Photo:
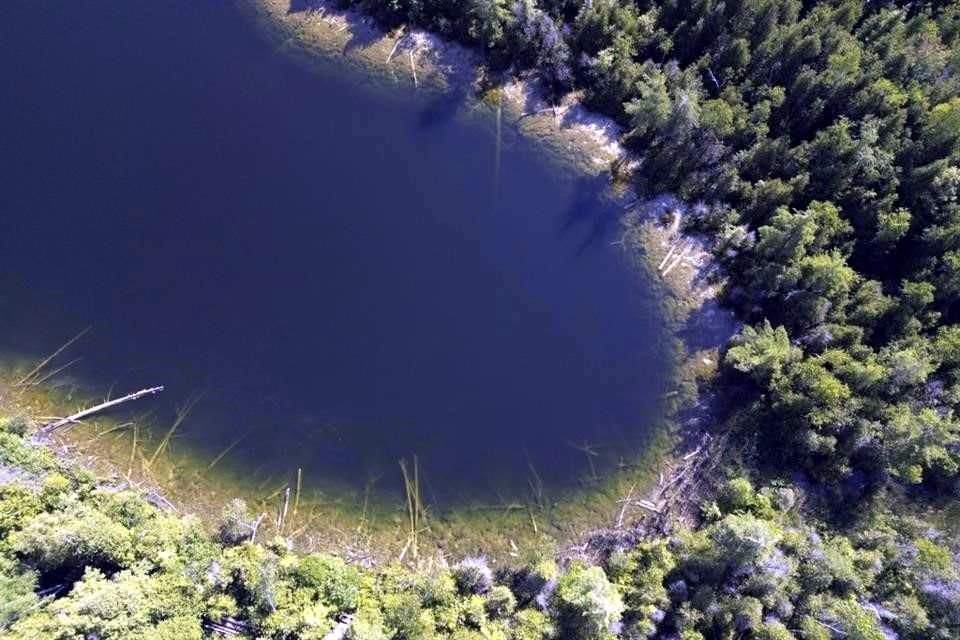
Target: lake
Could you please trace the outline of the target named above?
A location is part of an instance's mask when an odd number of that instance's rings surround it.
[[[500,149],[491,127],[454,116],[455,107],[401,84],[392,91],[375,90],[330,66],[311,68],[282,53],[230,2],[120,2],[8,0],[0,5],[0,343],[7,353],[47,354],[86,327],[92,328],[62,359],[82,358],[57,378],[79,384],[93,397],[163,384],[167,391],[137,406],[161,432],[172,422],[176,408],[197,400],[173,445],[210,458],[239,440],[223,461],[236,469],[289,471],[301,467],[311,483],[359,487],[378,474],[386,491],[400,487],[398,460],[417,455],[429,499],[449,503],[492,495],[523,495],[533,468],[549,487],[574,487],[594,464],[599,474],[637,453],[661,419],[671,368],[669,331],[654,286],[616,247],[618,203],[603,197],[603,180],[575,177],[545,161],[531,143],[509,133]]]

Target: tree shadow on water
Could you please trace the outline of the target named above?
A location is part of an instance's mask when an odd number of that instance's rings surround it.
[[[445,91],[428,102],[419,115],[418,122],[419,128],[424,130],[439,127],[454,119],[461,108],[466,103],[468,96],[468,88],[464,86],[457,86]]]
[[[598,241],[603,239],[611,228],[618,220],[623,209],[609,193],[609,180],[606,174],[580,177],[575,180],[573,188],[574,194],[571,204],[564,214],[561,235],[569,233],[577,226],[588,225],[588,232],[578,246],[576,253],[578,257]]]
[[[291,14],[314,10],[320,9],[323,6],[321,0],[290,0],[287,13]]]

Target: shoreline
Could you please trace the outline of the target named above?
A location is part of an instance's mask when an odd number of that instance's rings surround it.
[[[392,36],[377,30],[369,19],[352,12],[322,10],[330,3],[316,3],[317,10],[293,14],[282,13],[282,0],[241,0],[283,50],[363,74],[363,82],[400,83],[406,75],[407,89],[444,95],[465,87],[463,117],[481,118],[489,125],[498,114],[560,168],[583,175],[604,175],[616,163],[630,160],[618,141],[621,130],[613,121],[587,112],[571,93],[554,108],[540,98],[535,81],[515,79],[483,95],[477,93],[481,76],[478,54],[419,30]],[[525,545],[567,545],[595,537],[596,528],[615,523],[632,527],[646,518],[642,502],[654,500],[663,487],[663,468],[681,463],[692,449],[682,441],[692,433],[676,422],[681,410],[696,404],[698,380],[708,379],[717,360],[711,350],[689,350],[675,338],[676,364],[662,424],[650,430],[649,443],[630,458],[629,471],[615,472],[550,497],[446,510],[431,517],[437,528],[423,541],[427,554],[465,554],[479,550],[499,558],[516,557]],[[86,465],[134,486],[140,486],[198,513],[209,523],[231,498],[241,494],[265,513],[279,508],[285,490],[293,485],[298,471],[291,469],[287,477],[245,478],[224,459],[212,479],[206,474],[213,466],[198,453],[177,450],[148,465],[143,451],[137,451],[137,437],[108,419],[95,418],[87,427],[76,429],[58,445]],[[651,285],[660,289],[671,336],[677,335],[690,315],[713,297],[712,268],[704,243],[681,234],[679,214],[683,204],[670,199],[639,204],[634,198],[622,220],[623,236],[616,243],[635,268],[648,274]],[[309,508],[310,519],[290,534],[304,550],[339,549],[362,564],[404,557],[405,535],[401,504],[365,497],[363,489],[335,493],[316,489],[304,493],[304,512]],[[51,413],[63,403],[56,392],[40,403]],[[619,192],[618,199],[624,203],[630,196]],[[108,445],[104,440],[105,432],[114,436]],[[354,40],[364,43],[343,50]]]

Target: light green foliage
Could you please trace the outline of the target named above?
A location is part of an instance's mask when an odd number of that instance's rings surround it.
[[[34,491],[16,482],[0,485],[0,540],[5,535],[26,525],[32,517],[41,512],[43,505],[39,497]]]
[[[260,614],[275,610],[279,575],[279,559],[275,554],[261,546],[248,543],[244,543],[238,546],[228,548],[224,550],[217,577],[217,585],[233,596],[242,607],[248,607],[253,613]]]
[[[732,514],[710,527],[707,531],[710,538],[720,549],[722,557],[732,567],[740,568],[749,565],[757,565],[767,560],[771,555],[782,536],[780,529],[774,524],[747,514]]]
[[[20,530],[11,535],[12,547],[17,556],[29,565],[43,572],[51,572],[67,567],[77,570],[86,566],[113,569],[127,565],[132,559],[133,543],[130,531],[124,526],[98,511],[84,505],[75,505],[70,508],[52,513],[42,513],[35,516]]]
[[[754,632],[754,637],[758,640],[796,640],[796,636],[784,625],[778,621],[765,622],[759,625]]]
[[[559,577],[551,606],[554,610],[558,626],[564,637],[583,640],[605,638],[609,636],[612,625],[619,620],[624,608],[622,598],[599,567],[591,567],[576,561]]]
[[[728,481],[721,490],[719,498],[719,505],[724,512],[731,513],[741,513],[750,512],[762,519],[773,519],[773,508],[770,500],[767,496],[757,493],[748,478],[742,477],[737,477]]]
[[[48,448],[31,445],[18,435],[12,432],[0,431],[0,466],[4,465],[16,468],[29,473],[40,473],[56,467],[56,459]]]
[[[415,594],[407,592],[391,592],[383,595],[381,602],[383,617],[383,626],[387,631],[389,636],[402,640],[427,640],[435,637],[433,617],[421,607],[420,599]]]
[[[551,620],[543,613],[535,609],[524,609],[516,613],[513,621],[513,625],[510,636],[512,640],[545,640],[554,636],[555,631]]]
[[[912,217],[909,211],[904,208],[900,208],[894,211],[886,211],[878,213],[876,239],[880,243],[891,244],[896,242],[906,235],[909,229]]]
[[[359,604],[361,581],[360,575],[356,568],[348,564],[341,559],[331,556],[314,554],[299,560],[293,572],[295,582],[302,587],[314,590],[325,605],[337,611],[354,611]]]
[[[12,560],[0,556],[0,633],[9,628],[17,619],[35,609],[39,600],[35,592],[37,581],[35,573],[28,571],[20,571]]]
[[[137,492],[116,491],[61,468],[33,481],[36,487],[14,483],[1,486],[0,509],[9,530],[0,546],[0,634],[14,638],[150,638],[161,640],[202,637],[201,623],[230,617],[246,621],[255,637],[323,640],[344,612],[355,613],[346,636],[353,640],[427,640],[449,638],[498,640],[611,639],[616,628],[624,638],[737,638],[833,640],[830,627],[854,639],[873,640],[881,633],[873,607],[880,607],[896,616],[890,624],[906,640],[956,637],[960,574],[950,542],[915,520],[881,517],[860,536],[818,533],[797,510],[799,487],[756,487],[743,475],[735,475],[716,492],[718,519],[703,528],[613,552],[601,567],[575,561],[558,577],[554,561],[541,552],[526,567],[504,571],[485,593],[474,593],[477,574],[485,585],[487,575],[472,558],[453,569],[415,570],[394,564],[366,571],[328,555],[295,556],[281,539],[267,544],[217,542],[194,519],[168,515],[147,504]],[[830,356],[830,365],[839,377],[848,363]],[[55,581],[56,592],[40,597],[37,587]],[[469,581],[456,574],[467,566]]]
[[[497,585],[492,588],[487,595],[484,605],[488,616],[493,619],[498,619],[510,617],[516,608],[516,600],[513,594],[508,587],[501,585]]]
[[[222,543],[229,545],[239,544],[251,538],[255,519],[250,513],[245,502],[240,499],[233,499],[225,506],[221,516],[221,521],[219,527],[219,538]]]
[[[16,414],[0,418],[0,431],[18,436],[23,436],[27,431],[30,424],[29,417],[24,414]]]
[[[872,612],[868,611],[855,601],[847,598],[834,601],[828,605],[828,615],[842,630],[844,637],[853,640],[886,640],[886,637],[879,625],[876,615]]]
[[[750,374],[757,382],[764,383],[781,374],[787,365],[798,360],[801,356],[800,350],[790,344],[786,330],[782,327],[774,328],[766,321],[759,330],[747,325],[726,354],[725,362],[737,370]]]
[[[96,569],[88,569],[81,580],[76,582],[68,595],[51,603],[42,614],[20,619],[11,629],[11,638],[25,638],[38,637],[56,639],[88,638],[92,637],[129,639],[140,638],[199,640],[202,634],[196,602],[190,597],[193,591],[189,584],[168,576],[153,577],[136,572],[124,571],[109,579]]]

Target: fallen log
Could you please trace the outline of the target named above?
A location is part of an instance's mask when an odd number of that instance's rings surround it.
[[[147,395],[152,395],[164,390],[164,386],[158,386],[141,390],[118,399],[105,402],[83,410],[72,415],[49,423],[38,430],[38,435],[46,435],[65,425],[78,422],[84,418],[94,414],[116,406],[126,402],[138,399]]]

